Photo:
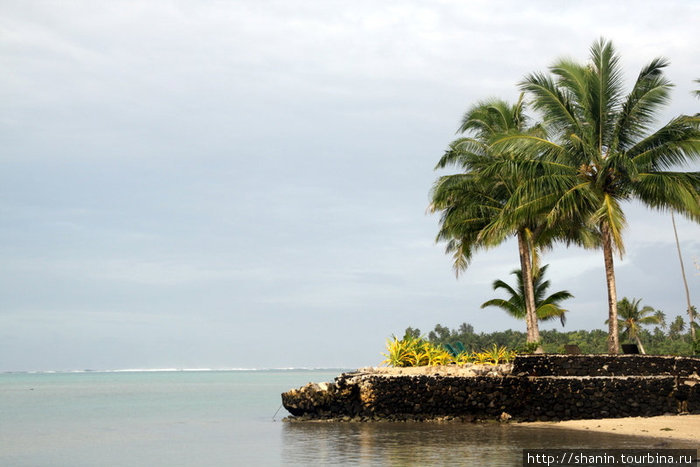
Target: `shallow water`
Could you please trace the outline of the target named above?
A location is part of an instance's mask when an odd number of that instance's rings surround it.
[[[522,449],[564,447],[616,448],[650,447],[649,440],[576,431],[494,424],[281,422],[281,418],[288,415],[282,408],[274,421],[273,415],[280,405],[280,393],[311,381],[331,381],[339,371],[219,371],[213,372],[169,372],[34,374],[0,374],[0,466],[84,466],[107,465],[155,466],[294,465],[521,465]]]
[[[515,425],[485,424],[461,424],[415,423],[334,423],[330,424],[314,423],[290,423],[283,427],[282,457],[294,465],[310,465],[317,461],[325,465],[471,465],[522,466],[522,449],[567,448],[617,448],[684,447],[689,448],[694,446],[682,443],[668,444],[641,438],[617,436],[569,430],[524,427]]]

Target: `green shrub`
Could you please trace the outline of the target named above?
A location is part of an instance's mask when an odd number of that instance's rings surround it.
[[[531,354],[535,353],[535,352],[541,344],[540,342],[529,342],[531,343],[526,343],[521,345],[517,350],[518,353],[523,354]]]

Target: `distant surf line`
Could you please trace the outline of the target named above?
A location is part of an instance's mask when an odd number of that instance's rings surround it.
[[[175,373],[192,372],[281,372],[304,371],[310,372],[325,371],[352,371],[352,368],[312,367],[277,367],[275,368],[136,368],[114,369],[107,369],[95,370],[91,369],[75,370],[33,370],[5,371],[1,374],[78,374],[101,373],[164,373],[171,372]]]

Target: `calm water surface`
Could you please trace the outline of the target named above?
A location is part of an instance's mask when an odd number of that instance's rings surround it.
[[[587,447],[647,448],[650,442],[641,438],[619,437],[581,432],[491,424],[381,423],[286,423],[279,420],[288,414],[282,408],[274,421],[273,416],[280,405],[280,392],[311,382],[331,381],[339,371],[289,371],[128,372],[104,373],[0,374],[0,466],[203,466],[278,465],[521,465],[522,448]]]

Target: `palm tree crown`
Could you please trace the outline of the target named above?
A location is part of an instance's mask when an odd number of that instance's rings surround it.
[[[646,353],[640,339],[639,334],[643,325],[658,325],[665,324],[663,314],[656,311],[651,306],[645,306],[639,309],[641,299],[634,299],[630,300],[625,297],[618,304],[618,325],[623,329],[621,336],[629,340],[635,340],[642,354]]]
[[[520,87],[532,97],[532,106],[543,115],[548,138],[524,135],[503,138],[499,143],[534,152],[540,156],[542,175],[531,180],[519,188],[517,195],[511,198],[510,208],[526,217],[538,212],[543,204],[552,206],[547,217],[550,223],[561,222],[561,218],[570,217],[572,223],[588,226],[596,231],[602,245],[608,289],[609,353],[618,353],[617,300],[613,259],[613,252],[624,253],[622,233],[626,224],[621,202],[635,198],[651,208],[676,211],[693,220],[700,220],[700,172],[685,172],[673,170],[676,166],[698,158],[700,154],[700,117],[678,116],[653,133],[649,131],[660,107],[668,102],[671,83],[663,76],[663,70],[669,63],[663,58],[654,59],[642,69],[631,91],[625,96],[619,58],[611,43],[602,39],[591,46],[589,63],[582,64],[569,60],[559,60],[550,69],[551,75],[536,73],[527,76]]]
[[[545,265],[533,271],[533,284],[534,288],[537,320],[544,321],[559,318],[563,327],[565,323],[567,310],[561,307],[559,303],[574,296],[566,290],[558,291],[546,297],[546,292],[550,285],[549,281],[543,278],[549,265]],[[524,319],[526,315],[525,297],[521,271],[517,269],[510,273],[516,275],[518,285],[514,288],[502,280],[496,280],[493,284],[493,290],[503,289],[509,296],[508,300],[498,298],[487,301],[481,305],[481,309],[491,306],[497,307],[502,309],[512,316],[518,319]]]

